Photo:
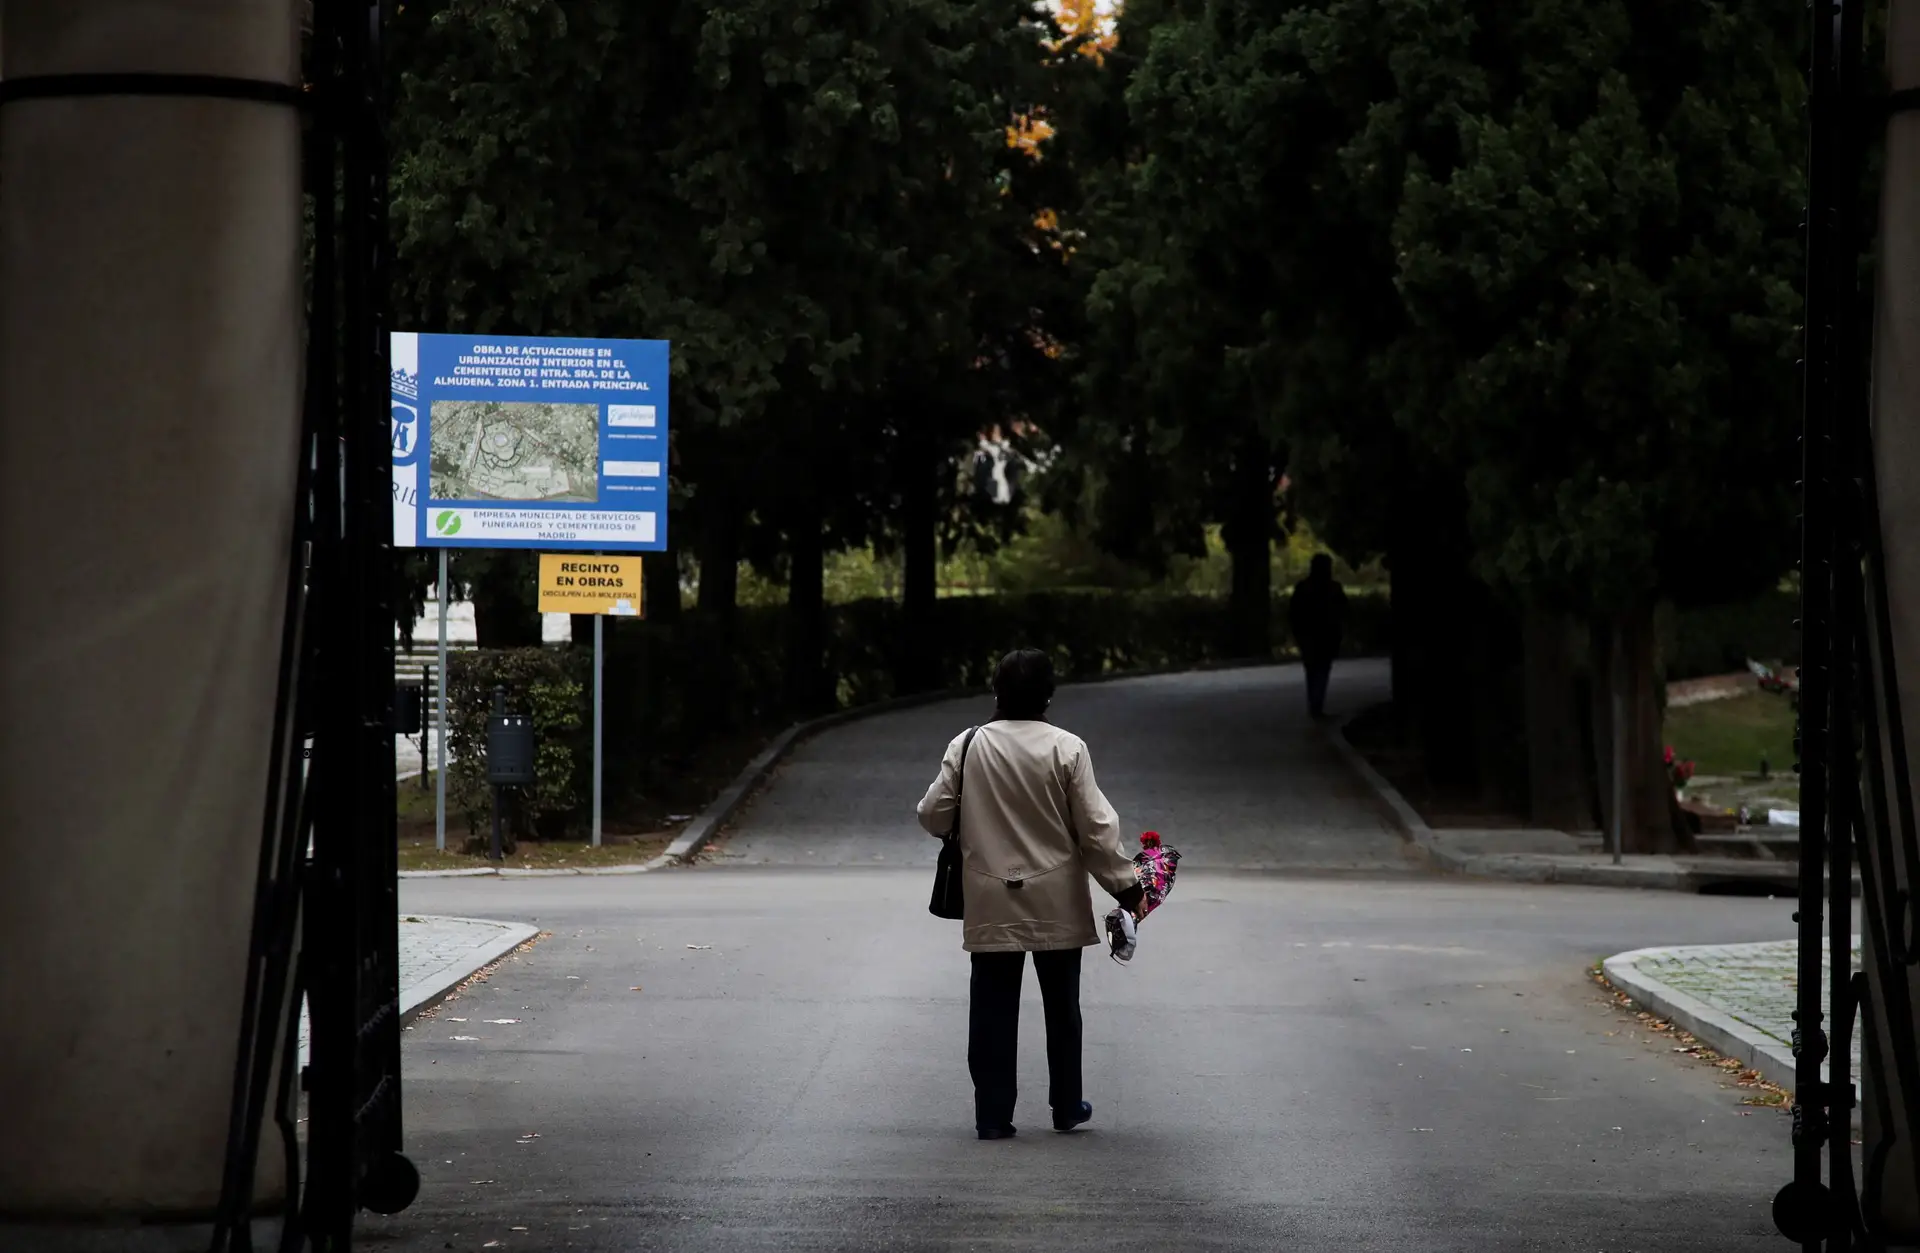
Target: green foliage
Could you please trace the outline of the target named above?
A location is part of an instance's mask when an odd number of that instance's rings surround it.
[[[1231,587],[1231,562],[1219,525],[1203,527],[1201,555],[1172,557],[1158,579],[1145,567],[1121,560],[1058,514],[1029,507],[1013,537],[986,550],[972,541],[963,541],[939,563],[936,583],[941,595],[1017,594],[1102,591],[1225,597]],[[867,547],[847,549],[828,558],[825,573],[827,603],[840,604],[869,599],[899,599],[903,575],[899,554],[882,555]],[[1313,556],[1328,550],[1302,521],[1271,554],[1271,582],[1278,596],[1305,575]],[[745,568],[739,574],[738,603],[744,606],[782,605],[787,600],[784,587]],[[1387,575],[1376,560],[1356,569],[1336,557],[1336,577],[1351,587],[1384,590]]]
[[[1474,10],[1468,40],[1436,48],[1418,31],[1429,54],[1466,56],[1440,100],[1451,150],[1409,163],[1392,226],[1398,285],[1413,324],[1395,352],[1416,383],[1400,420],[1431,452],[1467,474],[1477,571],[1489,582],[1543,602],[1610,612],[1665,595],[1701,601],[1752,591],[1779,575],[1790,540],[1799,159],[1803,136],[1794,54],[1799,4],[1654,6],[1626,1],[1535,0],[1522,6]]]
[[[586,717],[585,656],[570,651],[534,647],[453,652],[449,658],[448,688],[449,810],[463,815],[475,836],[489,829],[493,792],[486,779],[487,730],[496,686],[506,687],[508,711],[532,717],[536,747],[536,784],[505,789],[504,809],[511,838],[559,838],[580,821],[584,807],[585,770],[580,769],[592,749],[582,733]]]
[[[391,31],[396,322],[424,330],[659,337],[673,341],[675,505],[669,531],[679,546],[699,547],[710,539],[782,579],[794,537],[833,549],[885,539],[918,466],[954,456],[982,422],[1044,407],[1053,374],[1035,324],[1058,299],[1061,266],[1033,223],[1059,175],[1009,148],[1006,129],[1019,113],[1045,108],[1057,78],[1041,45],[1053,27],[1031,0],[674,0],[640,6],[604,0],[452,0],[400,8]],[[949,497],[949,528],[980,529],[965,501]],[[430,575],[410,568],[412,590]]]
[[[1747,596],[1777,577],[1790,546],[1792,370],[1802,118],[1797,58],[1801,5],[1545,0],[1502,6],[1459,0],[1186,0],[1128,6],[1108,89],[1123,98],[1127,129],[1087,215],[1102,264],[1089,295],[1096,331],[1086,368],[1093,397],[1109,404],[1105,428],[1088,433],[1130,505],[1162,506],[1125,475],[1162,475],[1176,500],[1187,497],[1185,456],[1222,456],[1245,420],[1285,443],[1305,513],[1338,547],[1363,553],[1385,548],[1386,480],[1398,440],[1423,472],[1467,483],[1474,570],[1512,598],[1594,612],[1666,596],[1697,604]]]
[[[1799,633],[1794,626],[1800,612],[1798,593],[1774,589],[1752,600],[1724,605],[1684,608],[1662,617],[1659,648],[1664,677],[1671,680],[1713,676],[1744,671],[1748,661],[1796,663],[1799,656]]]

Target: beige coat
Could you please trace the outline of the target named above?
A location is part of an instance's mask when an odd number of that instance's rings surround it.
[[[1122,846],[1117,815],[1096,784],[1087,747],[1079,738],[1043,721],[998,721],[979,728],[968,753],[962,789],[961,847],[965,904],[963,943],[968,952],[1038,951],[1087,947],[1100,942],[1089,886],[1090,873],[1110,895],[1138,885],[1129,853]],[[950,743],[938,774],[918,808],[919,823],[932,835],[944,835],[951,829],[963,734]]]

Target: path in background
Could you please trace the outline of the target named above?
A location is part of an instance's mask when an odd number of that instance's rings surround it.
[[[1344,764],[1319,725],[1308,719],[1301,669],[1296,665],[1176,675],[1063,688],[1053,704],[1051,720],[1087,740],[1098,781],[1115,807],[1128,840],[1151,828],[1181,851],[1183,874],[1215,869],[1402,875],[1419,872],[1419,863],[1369,787]],[[798,746],[743,815],[712,860],[726,865],[931,865],[938,846],[918,828],[914,813],[952,736],[991,716],[991,700],[983,698],[878,715],[825,731]],[[1388,698],[1386,663],[1356,660],[1336,667],[1329,706],[1350,712]]]

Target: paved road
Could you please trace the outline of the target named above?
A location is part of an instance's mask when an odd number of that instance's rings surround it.
[[[951,925],[926,916],[919,872],[854,869],[833,873],[709,870],[625,879],[407,881],[401,895],[408,909],[526,919],[556,933],[460,1001],[466,1024],[424,1020],[407,1035],[408,1139],[427,1181],[412,1211],[369,1223],[370,1249],[653,1250],[1140,1249],[1738,1253],[1775,1247],[1765,1204],[1789,1172],[1786,1119],[1743,1107],[1720,1073],[1641,1039],[1583,983],[1583,966],[1653,935],[1688,943],[1788,934],[1788,903],[1515,885],[1301,881],[1217,874],[1186,877],[1131,968],[1091,961],[1085,989],[1091,1133],[1073,1138],[1041,1132],[1042,1038],[1030,979],[1022,1045],[1022,1138],[1005,1145],[973,1140],[964,1053],[966,966]]]
[[[1320,729],[1306,719],[1301,670],[1290,666],[1165,677],[1064,689],[1056,698],[1051,719],[1087,740],[1099,779],[1128,831],[1158,830],[1183,853],[1183,874],[1200,868],[1398,874],[1416,870],[1406,845],[1367,787],[1344,766]],[[916,827],[912,815],[951,736],[992,715],[990,700],[941,704],[850,724],[802,744],[782,766],[716,860],[734,865],[931,865],[937,848]],[[1337,669],[1330,706],[1351,711],[1387,698],[1385,663],[1366,661]]]
[[[1082,1249],[1737,1253],[1778,1247],[1766,1206],[1790,1170],[1785,1117],[1744,1106],[1720,1073],[1646,1039],[1582,975],[1598,957],[1651,943],[1721,943],[1789,937],[1790,902],[1464,882],[1408,871],[1395,840],[1305,725],[1291,674],[1269,670],[1090,689],[1062,697],[1059,720],[1085,733],[1124,821],[1174,834],[1189,857],[1171,904],[1148,924],[1133,967],[1091,959],[1084,989],[1091,1131],[1067,1138],[1043,1131],[1043,1039],[1029,979],[1019,1140],[985,1145],[973,1138],[965,1053],[967,967],[954,926],[925,914],[929,849],[907,814],[956,710],[920,711],[853,725],[821,738],[766,793],[735,836],[736,863],[624,879],[407,880],[400,890],[408,911],[528,921],[554,934],[462,998],[464,1025],[424,1019],[406,1037],[407,1135],[426,1187],[411,1211],[365,1224],[368,1248],[620,1251]]]

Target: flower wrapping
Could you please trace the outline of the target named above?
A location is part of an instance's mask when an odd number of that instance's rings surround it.
[[[1157,909],[1171,892],[1181,854],[1176,850],[1165,847],[1159,834],[1149,831],[1141,836],[1142,851],[1133,858],[1136,877],[1144,892],[1143,918]]]

